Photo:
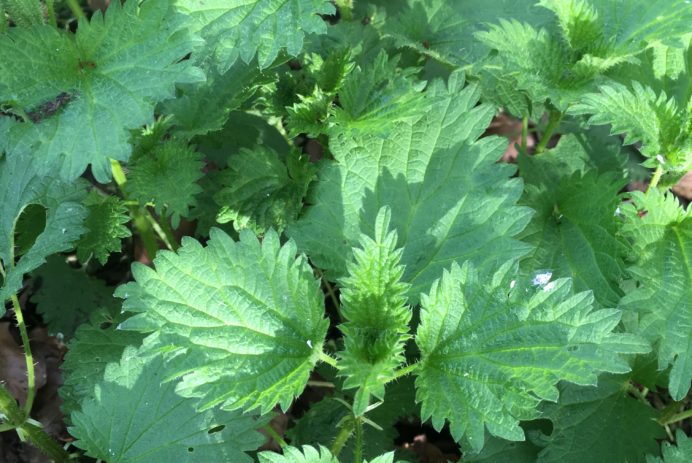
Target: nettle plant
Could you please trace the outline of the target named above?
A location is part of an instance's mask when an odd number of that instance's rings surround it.
[[[28,367],[25,393],[13,397],[8,377],[0,385],[0,431],[14,430],[57,462],[89,457],[107,462],[368,462],[418,461],[414,453],[394,446],[397,423],[428,422],[458,443],[464,461],[615,462],[691,461],[689,388],[692,378],[692,214],[669,190],[692,165],[692,4],[683,0],[368,1],[282,0],[126,0],[87,16],[76,1],[0,0],[0,40],[0,314],[17,322]],[[72,445],[57,444],[31,416],[36,384],[25,314],[31,310],[68,343],[60,392]],[[498,162],[509,141],[485,133],[500,110],[518,121],[517,163]],[[291,424],[284,434],[268,424],[284,411]],[[628,183],[650,178],[646,192],[622,193]],[[282,451],[257,451],[272,437]]]

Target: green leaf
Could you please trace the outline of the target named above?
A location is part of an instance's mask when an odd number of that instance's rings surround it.
[[[663,442],[662,446],[663,459],[653,456],[647,456],[646,463],[686,463],[692,453],[692,438],[688,437],[680,428],[676,432],[676,438],[677,446],[673,446],[667,442]]]
[[[473,39],[473,34],[479,30],[483,24],[503,18],[512,18],[522,21],[528,21],[534,24],[545,24],[551,17],[545,10],[535,7],[536,0],[495,0],[490,3],[479,0],[468,0],[452,2],[443,0],[409,0],[405,2],[396,2],[404,5],[403,11],[384,21],[381,29],[384,36],[393,38],[397,47],[404,47],[412,49],[419,53],[451,66],[460,66],[476,61],[487,53],[487,48]]]
[[[514,206],[523,189],[520,180],[510,178],[515,170],[513,166],[495,163],[503,153],[506,141],[491,136],[477,141],[491,120],[494,110],[490,106],[476,105],[480,93],[475,85],[464,86],[463,74],[453,73],[447,85],[437,80],[423,93],[428,109],[416,122],[402,120],[390,128],[386,135],[334,131],[329,144],[336,160],[322,163],[316,184],[307,200],[312,205],[298,222],[288,227],[287,232],[320,268],[325,269],[328,278],[337,279],[346,276],[346,265],[362,233],[371,234],[377,213],[383,205],[391,207],[392,227],[399,236],[398,246],[404,249],[400,264],[406,267],[402,281],[412,285],[407,295],[412,303],[417,302],[420,292],[428,290],[431,284],[452,261],[472,260],[484,268],[492,268],[523,255],[530,249],[513,238],[524,228],[530,217],[531,210]]]
[[[183,142],[176,140],[170,140],[156,147],[150,152],[145,153],[136,158],[129,168],[130,172],[125,188],[128,196],[139,201],[143,205],[152,202],[157,214],[170,216],[174,229],[178,226],[181,217],[188,217],[189,209],[196,204],[195,196],[203,190],[196,182],[203,176],[202,169],[205,165],[202,161],[202,155]]]
[[[621,173],[611,172],[600,175],[584,166],[576,172],[570,168],[580,161],[570,161],[570,157],[585,158],[589,157],[579,137],[569,135],[561,138],[559,145],[545,156],[521,156],[519,160],[520,170],[527,183],[521,203],[537,211],[521,236],[523,241],[533,245],[534,249],[522,262],[522,268],[532,271],[539,269],[550,270],[554,278],[571,277],[577,291],[592,290],[598,303],[605,307],[615,307],[622,295],[619,284],[625,276],[624,258],[628,249],[622,239],[616,236],[619,220],[616,214],[621,201],[617,194],[626,182]]]
[[[107,365],[119,361],[126,347],[131,346],[137,347],[141,344],[144,336],[139,333],[116,330],[114,326],[98,326],[98,324],[83,324],[77,330],[74,338],[70,341],[65,359],[61,366],[64,376],[64,383],[59,390],[63,403],[62,410],[67,415],[81,408],[81,404],[93,396],[95,385],[102,380]]]
[[[6,237],[0,242],[0,259],[4,270],[0,275],[0,301],[5,301],[21,289],[23,276],[43,264],[47,256],[71,249],[74,243],[85,231],[82,224],[87,214],[86,209],[80,204],[85,192],[84,184],[80,181],[72,183],[67,183],[57,179],[36,175],[33,163],[24,157],[15,156],[9,159],[0,159],[0,236]],[[26,208],[34,203],[46,209],[45,226],[21,257],[15,254],[14,242],[18,218]],[[0,317],[5,313],[4,304],[0,304]]]
[[[113,288],[109,288],[103,281],[90,276],[83,271],[71,268],[62,256],[55,255],[48,257],[47,262],[32,273],[34,289],[31,300],[35,304],[51,334],[61,333],[67,338],[71,337],[78,326],[89,319],[90,314],[101,308],[117,313],[117,301],[113,297]]]
[[[658,452],[658,440],[665,437],[665,430],[656,420],[657,414],[654,408],[629,396],[627,390],[629,382],[628,378],[608,376],[601,376],[598,387],[581,387],[568,384],[561,387],[560,400],[555,404],[547,404],[544,408],[545,417],[553,421],[553,430],[551,435],[546,437],[549,445],[540,453],[537,463],[581,463],[585,461],[643,463],[646,453]]]
[[[336,457],[333,456],[327,448],[320,446],[317,448],[307,445],[302,447],[302,450],[295,447],[287,447],[283,448],[283,455],[277,453],[266,451],[258,454],[260,463],[339,463]]]
[[[454,263],[422,298],[421,322],[416,335],[421,357],[416,384],[418,401],[422,402],[422,419],[431,418],[434,429],[441,429],[447,419],[453,437],[457,440],[464,439],[476,453],[483,448],[485,426],[492,435],[515,441],[525,440],[524,433],[518,422],[541,416],[536,408],[541,400],[556,401],[559,396],[556,384],[562,380],[583,385],[595,385],[600,372],[624,373],[631,369],[618,354],[647,352],[650,348],[645,341],[633,335],[612,332],[619,322],[621,313],[616,310],[592,310],[593,296],[587,292],[572,295],[571,282],[565,278],[551,282],[535,281],[533,287],[512,283],[512,265],[505,265],[489,279],[468,263],[461,267]]]
[[[391,214],[389,208],[383,208],[377,215],[373,239],[363,234],[360,239],[360,248],[354,250],[354,260],[347,265],[349,275],[340,281],[341,293],[341,313],[346,322],[339,326],[344,336],[344,350],[340,352],[338,366],[340,375],[346,377],[343,387],[347,389],[358,388],[355,396],[353,410],[357,417],[364,414],[370,403],[371,395],[383,402],[385,391],[385,384],[395,379],[397,368],[405,361],[404,344],[409,338],[410,308],[406,306],[406,294],[408,286],[400,281],[405,268],[399,264],[402,254],[402,249],[396,249],[397,234],[389,229]]]
[[[29,152],[40,173],[57,172],[61,177],[71,180],[81,175],[89,163],[96,179],[104,184],[111,179],[109,158],[127,161],[131,151],[128,131],[153,121],[155,103],[174,96],[174,83],[199,81],[202,77],[198,70],[190,66],[189,60],[182,60],[196,42],[185,29],[182,16],[174,14],[168,2],[149,1],[141,2],[130,0],[123,7],[116,1],[103,15],[98,10],[90,21],[80,20],[77,33],[73,35],[47,25],[28,28],[12,28],[8,33],[0,35],[0,72],[4,77],[4,86],[0,86],[0,103],[7,103],[18,114],[28,116],[29,120],[14,125],[10,134],[10,157]]]
[[[158,331],[162,344],[178,347],[178,353],[170,367],[171,374],[184,375],[177,389],[183,395],[203,398],[203,408],[222,403],[228,408],[261,409],[262,413],[268,412],[278,403],[285,410],[306,385],[309,375],[321,353],[328,322],[324,317],[324,303],[319,284],[303,256],[296,258],[296,248],[292,241],[280,247],[278,234],[270,230],[265,234],[261,244],[251,232],[243,230],[237,243],[219,229],[212,229],[206,248],[192,238],[185,238],[178,254],[164,251],[159,253],[154,261],[156,270],[137,264],[132,269],[136,282],[118,288],[116,296],[125,298],[123,309],[139,313],[123,323],[123,328],[147,332]]]
[[[219,175],[224,187],[213,196],[215,201],[221,208],[216,219],[221,223],[233,221],[236,231],[247,228],[257,233],[262,233],[271,228],[281,231],[296,219],[303,205],[303,198],[307,192],[308,186],[314,178],[316,169],[306,157],[294,152],[288,155],[285,165],[274,150],[264,146],[257,146],[254,150],[243,149],[229,159],[229,167]]]
[[[206,41],[205,48],[200,53],[211,56],[223,73],[239,59],[248,64],[256,55],[260,69],[269,67],[283,49],[290,55],[295,56],[301,51],[305,34],[321,34],[326,32],[327,26],[319,14],[331,14],[335,12],[333,4],[326,0],[252,0],[248,1],[234,0],[176,0],[175,4],[178,10],[188,14],[192,20],[192,30],[199,33]]]
[[[641,283],[640,287],[625,296],[621,302],[623,308],[639,315],[639,331],[656,347],[658,355],[658,369],[663,370],[672,365],[668,385],[669,391],[674,400],[680,400],[687,395],[692,379],[692,346],[689,328],[692,324],[692,208],[685,211],[672,194],[666,195],[653,189],[646,194],[636,192],[632,194],[633,203],[622,207],[626,221],[622,234],[631,241],[638,259],[630,270],[635,279]]]
[[[110,253],[121,251],[121,240],[131,236],[130,230],[125,226],[130,220],[126,206],[122,202],[117,196],[106,196],[93,192],[84,199],[84,204],[90,211],[83,225],[88,229],[77,243],[77,256],[81,263],[86,263],[93,255],[103,266],[107,261]]]
[[[569,112],[575,115],[590,114],[589,124],[600,125],[611,124],[611,134],[625,134],[624,145],[642,142],[641,153],[648,157],[655,157],[660,154],[664,156],[675,156],[679,149],[677,143],[683,128],[681,121],[681,112],[675,101],[667,97],[665,93],[656,95],[652,89],[643,87],[637,82],[632,82],[632,89],[615,83],[600,87],[600,93],[593,93],[582,96],[579,101]]]
[[[246,101],[252,97],[260,86],[269,82],[274,78],[272,73],[263,74],[256,66],[248,65],[239,62],[230,67],[225,73],[221,73],[213,66],[204,66],[207,77],[205,83],[187,84],[179,86],[179,95],[174,99],[164,101],[160,106],[161,113],[173,115],[174,134],[185,139],[215,131],[221,130],[229,118],[231,112],[237,109]]]
[[[266,438],[256,431],[259,424],[250,416],[244,416],[239,412],[227,412],[216,410],[197,411],[194,400],[178,396],[175,391],[176,382],[164,380],[169,372],[161,354],[154,354],[143,349],[127,347],[119,363],[110,363],[106,368],[103,380],[98,382],[90,398],[84,401],[81,411],[71,414],[74,426],[69,430],[76,439],[75,445],[85,451],[91,457],[114,463],[149,461],[177,461],[184,462],[217,461],[250,462],[253,460],[245,452],[257,449]]]

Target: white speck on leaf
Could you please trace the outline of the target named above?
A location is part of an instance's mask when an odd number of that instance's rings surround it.
[[[306,343],[309,346],[307,347],[313,348],[313,346],[311,340],[307,340]]]
[[[542,286],[547,284],[550,280],[552,276],[552,272],[551,271],[547,271],[543,273],[539,273],[535,275],[531,283],[535,286]]]

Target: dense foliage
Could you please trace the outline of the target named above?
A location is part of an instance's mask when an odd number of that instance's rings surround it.
[[[465,462],[692,462],[689,420],[692,415],[692,211],[670,190],[692,166],[692,3],[684,0],[336,0],[127,0],[86,15],[77,1],[0,0],[0,315],[17,323],[29,371],[22,394],[17,394],[0,361],[0,431],[13,431],[56,461],[158,462],[367,463],[415,462],[421,457],[395,442],[401,423],[431,424],[427,433],[446,432]],[[67,344],[60,397],[72,444],[64,448],[31,417],[37,386],[25,317],[30,311]],[[511,141],[487,132],[499,115],[517,122]],[[290,418],[289,430],[274,427],[277,415]],[[509,162],[499,162],[508,147],[518,154]]]

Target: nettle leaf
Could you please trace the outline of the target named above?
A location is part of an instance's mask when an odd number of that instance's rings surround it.
[[[339,463],[338,459],[332,455],[328,449],[322,446],[317,448],[305,445],[301,449],[294,447],[287,447],[283,448],[283,455],[272,452],[262,452],[258,454],[260,463]]]
[[[181,217],[188,217],[189,209],[196,204],[195,196],[202,191],[201,187],[196,183],[203,175],[202,169],[204,165],[201,154],[180,140],[170,140],[137,157],[129,167],[130,171],[125,189],[129,197],[137,200],[143,205],[152,202],[157,214],[170,216],[174,228],[178,226]]]
[[[129,130],[152,122],[155,104],[174,95],[174,83],[199,81],[204,77],[183,58],[191,51],[196,41],[185,29],[182,16],[174,14],[168,2],[130,0],[121,7],[119,2],[114,2],[104,15],[97,11],[90,21],[80,20],[77,33],[72,35],[47,25],[28,28],[13,28],[0,37],[0,72],[5,78],[5,86],[0,88],[0,102],[7,104],[17,114],[26,118],[25,122],[14,124],[10,136],[10,157],[30,152],[34,163],[42,173],[57,172],[65,179],[73,179],[81,175],[90,163],[96,179],[104,184],[111,179],[109,158],[126,161],[130,155]]]
[[[492,435],[515,441],[525,440],[524,433],[518,422],[541,416],[536,408],[542,400],[557,401],[559,396],[556,384],[562,380],[582,385],[595,385],[600,372],[626,373],[631,368],[618,354],[647,352],[651,349],[644,340],[632,335],[611,332],[619,323],[621,312],[611,309],[593,310],[593,295],[587,291],[573,295],[570,280],[562,279],[530,287],[512,283],[512,265],[505,265],[488,280],[468,262],[462,267],[455,263],[433,285],[429,294],[422,296],[421,322],[416,335],[416,342],[421,352],[420,366],[417,372],[417,401],[422,402],[422,419],[432,418],[434,429],[441,429],[447,419],[453,437],[457,440],[463,439],[476,453],[483,448],[485,426]]]
[[[646,459],[646,463],[686,463],[692,453],[692,438],[686,436],[683,430],[679,429],[676,432],[676,440],[677,446],[674,446],[667,442],[662,443],[662,448],[663,458],[661,458],[649,455]]]
[[[117,301],[112,297],[114,288],[110,288],[101,280],[90,276],[82,270],[73,269],[66,262],[64,258],[58,255],[49,256],[47,262],[32,273],[34,290],[30,300],[37,305],[37,309],[52,334],[61,333],[67,337],[71,337],[78,325],[87,321],[91,313],[99,309],[105,309],[111,312],[117,312]]]
[[[303,205],[303,198],[306,194],[309,185],[314,178],[316,169],[307,158],[295,152],[290,152],[283,163],[276,151],[264,146],[258,146],[253,150],[243,149],[229,159],[229,167],[220,174],[220,180],[224,186],[214,196],[215,202],[221,207],[217,219],[221,224],[233,221],[235,230],[248,228],[256,233],[262,233],[271,228],[281,231],[296,219]]]
[[[658,354],[658,369],[663,370],[672,365],[668,385],[669,391],[674,400],[681,400],[688,393],[692,379],[692,345],[689,341],[692,322],[692,208],[685,211],[673,195],[665,195],[652,188],[647,194],[632,193],[633,203],[623,207],[623,213],[627,220],[622,234],[631,241],[638,259],[630,272],[642,285],[621,300],[622,308],[639,314],[639,331],[654,344]]]
[[[453,73],[447,85],[437,80],[423,94],[428,110],[415,121],[401,121],[390,128],[386,135],[333,131],[329,146],[337,161],[323,163],[308,202],[313,204],[296,223],[288,227],[287,232],[321,269],[325,269],[328,278],[337,279],[346,276],[346,265],[362,233],[370,234],[378,212],[383,205],[391,207],[392,227],[399,236],[398,246],[404,248],[400,264],[406,267],[402,281],[411,284],[408,294],[411,303],[415,303],[420,292],[428,290],[432,283],[451,262],[469,260],[484,268],[492,268],[523,255],[530,249],[513,238],[526,226],[531,214],[530,209],[514,206],[522,190],[521,180],[510,178],[516,170],[513,166],[495,163],[503,153],[506,141],[493,137],[477,140],[489,123],[494,113],[492,106],[476,105],[479,97],[478,86],[470,85],[465,88],[463,74]]]
[[[95,385],[102,380],[107,365],[119,362],[126,347],[131,346],[138,347],[142,342],[144,337],[141,333],[117,330],[112,326],[93,324],[82,324],[77,330],[74,337],[69,344],[65,359],[61,366],[64,376],[64,384],[60,387],[59,392],[63,401],[62,410],[66,415],[81,409],[81,404],[93,396]]]
[[[138,314],[122,323],[123,328],[147,332],[158,331],[162,344],[178,347],[180,355],[171,360],[171,375],[184,375],[176,390],[186,396],[202,397],[203,408],[221,403],[228,408],[260,409],[264,414],[278,404],[285,410],[306,385],[310,373],[320,356],[328,322],[324,317],[324,302],[320,287],[305,259],[296,255],[296,248],[292,241],[280,247],[278,234],[270,230],[265,234],[261,244],[251,232],[243,230],[237,243],[219,229],[212,229],[206,248],[192,238],[185,238],[178,254],[161,251],[154,261],[156,270],[140,265],[133,266],[134,282],[118,288],[116,296],[125,298],[124,309]]]
[[[529,21],[533,24],[543,24],[549,22],[550,15],[546,10],[535,7],[537,0],[496,0],[490,3],[479,0],[465,0],[461,2],[451,2],[443,0],[408,0],[401,12],[384,21],[381,29],[384,36],[393,38],[397,47],[404,47],[412,49],[419,53],[451,66],[460,66],[481,58],[487,51],[486,47],[474,40],[473,34],[479,30],[484,23],[495,21],[499,18],[512,18],[523,21]]]
[[[0,259],[2,263],[3,272],[0,276],[0,301],[4,301],[21,289],[23,276],[43,264],[47,256],[71,249],[73,245],[85,231],[82,224],[88,212],[80,203],[85,194],[85,188],[82,182],[67,183],[55,178],[39,176],[35,171],[34,163],[22,156],[16,156],[9,159],[0,159],[0,236],[6,237],[0,243]],[[35,231],[21,256],[16,255],[15,243],[18,221],[23,212],[32,205],[38,205],[44,209],[45,219],[40,221],[43,227]],[[0,317],[5,313],[4,304],[0,304]]]
[[[684,122],[691,116],[685,112],[685,108],[680,108],[673,98],[669,99],[665,93],[656,94],[653,90],[634,81],[630,87],[615,83],[599,87],[600,93],[593,93],[582,96],[579,102],[570,111],[573,115],[589,114],[588,124],[605,125],[612,125],[611,134],[625,134],[624,144],[642,143],[640,150],[647,157],[656,158],[660,155],[660,159],[651,159],[647,165],[655,166],[661,163],[671,162],[673,168],[684,171],[692,166],[692,159],[686,151],[692,134]]]
[[[655,453],[658,449],[657,439],[665,438],[665,430],[656,420],[657,414],[655,409],[629,396],[627,390],[630,378],[619,376],[605,375],[600,378],[598,387],[582,387],[569,384],[562,385],[558,404],[548,403],[543,407],[545,417],[553,421],[553,432],[546,437],[548,444],[536,461],[540,463],[558,462],[571,463],[580,463],[586,461],[620,462],[643,463],[647,453]]]
[[[537,4],[555,13],[555,27],[543,28],[513,20],[500,19],[499,24],[490,25],[488,31],[478,32],[475,36],[488,47],[497,51],[497,57],[490,59],[485,67],[486,72],[513,75],[519,89],[527,92],[532,100],[540,103],[547,100],[563,112],[583,92],[592,89],[596,78],[617,65],[630,61],[648,47],[662,41],[669,44],[683,45],[682,37],[689,32],[688,24],[692,17],[692,5],[680,0],[672,2],[661,0],[654,1],[638,0],[624,2],[620,0],[608,0],[593,2],[582,0],[542,0]]]
[[[126,206],[117,196],[106,196],[93,191],[84,199],[84,205],[88,207],[89,213],[84,223],[87,231],[77,243],[77,256],[81,263],[86,263],[93,255],[103,266],[107,261],[111,252],[120,252],[122,244],[121,240],[131,236],[131,231],[125,226],[130,220]]]
[[[537,211],[530,223],[521,235],[522,241],[533,245],[534,249],[522,262],[522,268],[530,270],[549,269],[554,278],[571,277],[577,291],[592,290],[596,299],[603,307],[615,307],[622,295],[619,284],[625,276],[624,258],[628,250],[626,243],[617,236],[619,219],[615,216],[621,201],[617,195],[626,182],[621,171],[598,175],[597,171],[584,168],[573,171],[567,163],[578,164],[569,157],[586,157],[585,148],[576,136],[563,136],[558,146],[544,156],[521,156],[519,162],[521,172],[527,183],[521,203]]]
[[[339,353],[339,374],[345,377],[344,389],[358,388],[354,399],[353,412],[357,415],[364,414],[372,396],[384,401],[385,384],[396,377],[396,369],[405,362],[404,345],[409,338],[409,322],[412,314],[406,303],[406,293],[409,286],[400,281],[404,273],[404,267],[399,264],[403,250],[396,248],[397,234],[389,231],[391,215],[389,208],[382,208],[377,216],[373,238],[363,234],[360,239],[360,248],[354,250],[354,260],[347,265],[349,275],[340,281],[341,313],[346,322],[339,326],[344,336],[344,350]]]
[[[333,14],[335,10],[334,5],[326,0],[252,0],[248,1],[234,0],[176,0],[175,4],[178,10],[188,14],[193,21],[192,28],[195,32],[199,32],[206,41],[205,47],[200,53],[211,56],[217,64],[221,72],[225,71],[239,59],[248,64],[256,55],[260,69],[269,67],[284,49],[290,55],[295,56],[301,51],[305,34],[324,34],[328,27],[319,14]]]
[[[252,416],[244,416],[239,411],[231,412],[215,410],[199,411],[192,400],[178,396],[175,391],[176,382],[164,380],[169,372],[162,355],[127,347],[120,362],[109,364],[106,368],[103,380],[98,382],[90,398],[84,401],[81,410],[72,414],[73,425],[69,432],[77,439],[74,444],[92,457],[111,462],[168,461],[194,462],[203,461],[218,461],[251,462],[252,458],[244,452],[255,450],[266,440],[256,429],[259,425]]]

